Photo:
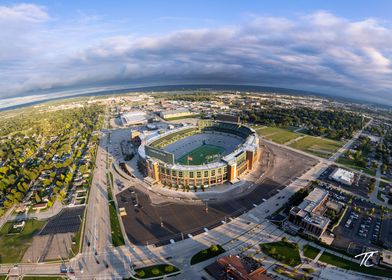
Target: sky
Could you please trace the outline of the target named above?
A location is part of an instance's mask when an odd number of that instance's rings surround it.
[[[269,0],[159,1],[86,1],[64,1],[36,1],[32,2],[0,1],[0,108],[29,101],[68,95],[100,89],[179,84],[236,84],[270,86],[304,90],[392,105],[392,1],[371,1],[355,0],[335,1],[301,0],[291,1]]]

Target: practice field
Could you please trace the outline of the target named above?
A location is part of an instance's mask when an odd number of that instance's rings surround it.
[[[317,156],[325,158],[328,158],[334,154],[343,144],[342,142],[332,140],[324,138],[320,138],[311,136],[305,136],[305,137],[289,145],[289,146],[303,151],[308,152]]]
[[[287,143],[287,142],[295,139],[302,136],[301,135],[301,134],[289,131],[289,130],[279,128],[275,127],[262,127],[264,128],[257,129],[257,133],[267,139],[274,142],[281,144]]]
[[[199,165],[214,161],[213,160],[214,156],[222,154],[222,153],[226,150],[222,147],[211,145],[206,144],[199,147],[193,150],[179,158],[177,161],[179,164],[188,165]],[[188,162],[188,158],[189,156],[189,160]]]

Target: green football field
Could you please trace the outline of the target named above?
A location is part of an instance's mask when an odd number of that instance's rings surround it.
[[[222,147],[211,145],[207,145],[207,144],[199,147],[195,149],[184,155],[177,160],[177,163],[185,165],[188,165],[188,157],[189,155],[192,159],[193,160],[189,160],[189,165],[200,165],[209,162],[211,162],[213,156],[220,154],[224,152],[224,148]]]

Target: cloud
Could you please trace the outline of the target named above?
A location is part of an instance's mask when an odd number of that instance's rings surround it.
[[[0,22],[42,22],[46,21],[50,18],[44,7],[32,4],[18,4],[11,6],[0,6]]]
[[[70,88],[82,88],[115,85],[152,85],[180,83],[222,83],[264,85],[316,91],[381,102],[389,102],[392,106],[392,28],[374,19],[354,21],[339,17],[325,11],[321,11],[291,19],[279,17],[250,17],[249,21],[238,25],[213,28],[181,30],[158,36],[134,36],[131,30],[117,30],[103,21],[102,17],[94,16],[93,20],[84,20],[64,23],[57,21],[55,25],[44,7],[23,4],[9,7],[0,7],[0,20],[8,23],[11,29],[7,31],[0,30],[0,41],[5,42],[17,30],[21,30],[10,44],[0,44],[0,97],[4,98],[43,91],[58,91]]]

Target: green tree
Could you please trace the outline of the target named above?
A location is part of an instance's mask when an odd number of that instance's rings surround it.
[[[154,267],[151,271],[152,274],[155,275],[159,275],[160,274],[160,270],[158,268]]]
[[[145,275],[145,271],[144,270],[140,270],[136,273],[138,277],[143,278]]]

